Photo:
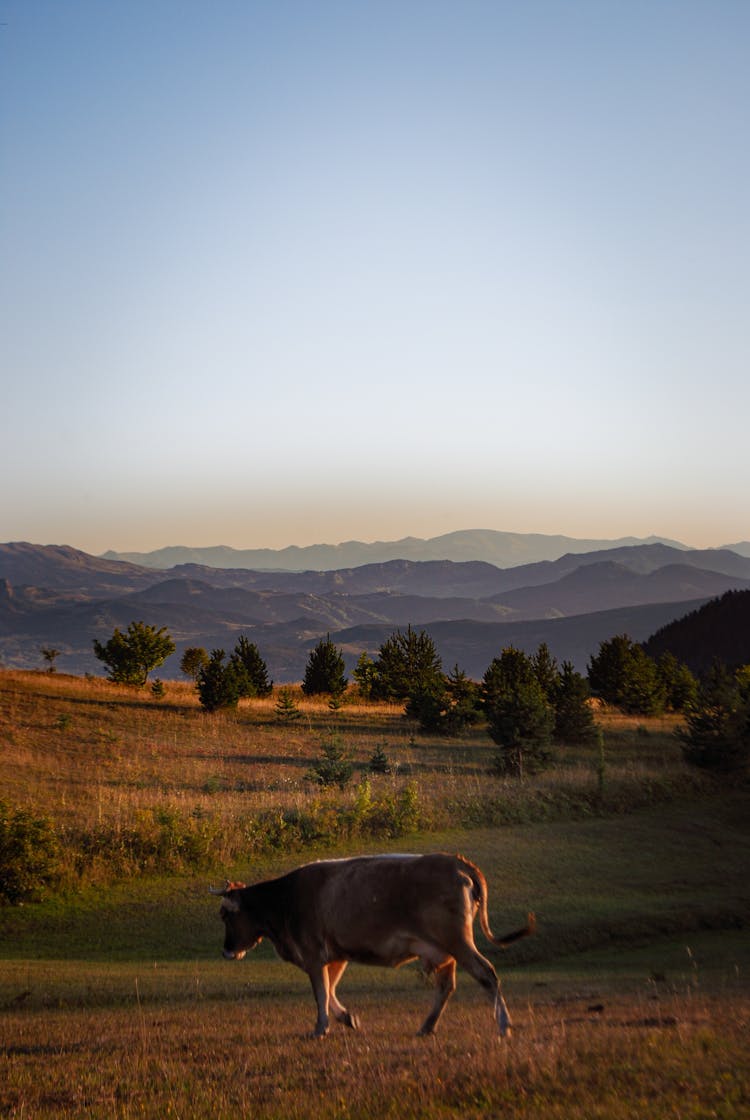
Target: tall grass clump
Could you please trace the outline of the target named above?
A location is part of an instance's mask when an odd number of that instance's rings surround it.
[[[54,825],[48,818],[26,807],[12,805],[6,801],[0,801],[0,902],[15,903],[40,898],[46,888],[55,882],[59,872],[58,855],[58,839]]]

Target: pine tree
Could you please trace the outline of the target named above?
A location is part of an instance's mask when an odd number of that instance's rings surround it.
[[[240,682],[241,696],[246,697],[266,697],[271,694],[273,681],[269,680],[267,666],[260,653],[256,644],[249,641],[245,636],[240,635],[230,659]]]
[[[547,699],[553,704],[559,680],[559,674],[556,659],[552,656],[546,643],[540,643],[536,653],[531,659],[535,675]]]
[[[381,645],[375,665],[375,677],[372,690],[373,699],[404,700],[408,698],[429,695],[442,687],[442,664],[433,641],[425,631],[414,631],[409,625],[405,633],[398,630]]]
[[[683,711],[696,701],[698,692],[698,681],[687,666],[679,661],[671,652],[667,651],[657,658],[656,665],[659,679],[664,689],[666,706],[674,712]]]
[[[533,663],[527,655],[513,647],[508,647],[491,664],[484,675],[482,687],[483,705],[487,719],[490,736],[502,748],[495,759],[494,767],[499,773],[513,774],[520,777],[527,771],[541,768],[548,760],[548,748],[555,715],[537,678]]]
[[[391,772],[392,768],[384,747],[381,743],[376,748],[369,760],[368,765],[369,772],[380,774],[387,774]]]
[[[281,688],[278,697],[275,707],[275,712],[278,718],[283,722],[291,722],[300,718],[302,713],[289,688]]]
[[[663,711],[665,700],[665,690],[659,676],[655,662],[647,655],[641,646],[636,644],[626,635],[619,635],[607,641],[600,643],[599,652],[590,658],[588,673],[590,686],[594,695],[630,714],[655,715]]]
[[[307,776],[309,780],[321,786],[326,787],[335,785],[343,790],[352,777],[353,769],[351,752],[344,748],[338,736],[332,734],[322,743],[322,756],[314,762]]]
[[[594,742],[597,737],[597,728],[590,704],[590,690],[587,680],[579,673],[575,671],[571,662],[564,660],[559,676],[554,700],[555,718],[553,736],[556,741],[569,744]]]
[[[375,684],[377,677],[377,670],[375,664],[365,650],[360,655],[352,674],[359,691],[360,696],[364,699],[371,699],[375,688]]]
[[[480,715],[478,686],[456,664],[449,674],[436,677],[427,690],[409,696],[406,707],[406,716],[418,720],[421,731],[448,735],[458,735],[467,727],[476,722]]]
[[[325,639],[318,642],[309,655],[301,690],[306,696],[327,693],[337,698],[343,693],[347,686],[344,657],[327,635]]]
[[[682,743],[684,756],[687,762],[702,768],[730,774],[746,771],[750,757],[750,702],[744,692],[741,679],[734,675],[720,662],[716,662],[699,687],[697,700],[685,717],[685,726],[676,733]]]
[[[242,682],[232,662],[225,663],[225,650],[214,648],[207,662],[198,672],[196,683],[200,702],[203,708],[209,712],[236,707],[240,698]]]

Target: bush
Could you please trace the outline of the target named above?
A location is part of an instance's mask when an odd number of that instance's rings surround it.
[[[338,736],[331,734],[322,746],[322,757],[315,761],[307,775],[311,782],[324,787],[337,786],[343,790],[352,778],[353,766],[351,759],[351,752],[344,748]]]
[[[43,816],[38,816],[28,809],[13,806],[5,801],[0,801],[0,901],[15,904],[40,898],[44,889],[55,879],[57,872],[58,842],[53,822]]]
[[[368,764],[368,768],[371,773],[378,774],[389,774],[393,769],[386,753],[383,744],[377,746],[370,758]]]
[[[274,710],[279,720],[283,722],[291,722],[301,718],[302,713],[294,698],[290,688],[281,688],[278,697]]]
[[[697,701],[686,716],[684,728],[677,731],[686,761],[701,768],[726,773],[734,773],[746,769],[750,755],[750,704],[744,695],[741,681],[720,663],[716,663],[699,688]]]

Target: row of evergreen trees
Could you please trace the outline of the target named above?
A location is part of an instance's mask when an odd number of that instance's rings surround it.
[[[397,630],[381,645],[375,659],[363,652],[352,674],[363,698],[404,702],[407,714],[426,732],[454,735],[483,718],[491,736],[500,748],[495,765],[500,772],[519,773],[544,763],[550,742],[585,743],[598,735],[590,702],[592,695],[630,714],[656,715],[668,709],[685,713],[685,726],[680,732],[686,757],[698,765],[734,771],[745,766],[750,754],[750,665],[733,672],[718,663],[700,682],[669,652],[654,660],[625,634],[601,643],[585,678],[567,660],[559,666],[544,643],[532,656],[510,646],[494,659],[479,683],[470,680],[457,665],[446,674],[433,641],[427,632],[409,627],[404,632]],[[242,635],[228,658],[223,649],[186,648],[180,669],[195,681],[202,706],[208,711],[234,707],[242,697],[266,697],[273,691],[266,664],[255,644]],[[164,628],[159,629],[132,622],[124,634],[117,629],[108,643],[94,642],[95,654],[108,665],[111,680],[142,685],[150,671],[175,649]],[[327,635],[310,651],[302,685],[304,695],[329,694],[335,706],[348,686],[343,655]]]

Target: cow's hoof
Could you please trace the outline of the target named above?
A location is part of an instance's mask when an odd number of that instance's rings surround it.
[[[354,1030],[360,1030],[360,1021],[358,1017],[352,1013],[348,1013],[344,1021],[345,1025]]]

